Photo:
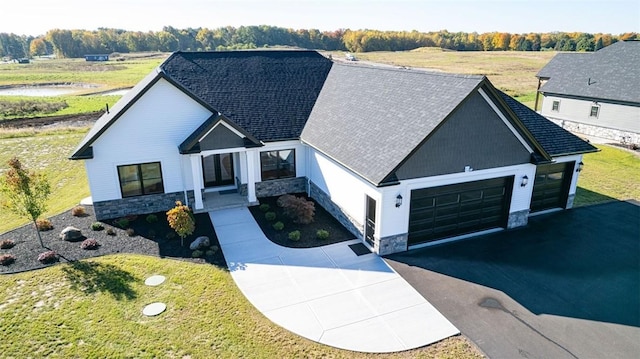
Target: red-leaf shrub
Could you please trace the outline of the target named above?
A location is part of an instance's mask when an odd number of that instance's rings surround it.
[[[309,201],[302,197],[298,197],[290,195],[284,195],[277,199],[277,204],[283,208],[284,214],[291,218],[295,223],[308,224],[312,222],[315,214],[315,204],[311,201]]]
[[[15,242],[13,240],[7,239],[0,242],[0,249],[9,249],[15,246]]]
[[[100,246],[98,242],[95,239],[91,238],[87,238],[89,239],[85,239],[81,244],[80,247],[85,250],[91,250],[96,249]]]
[[[44,264],[48,264],[53,263],[58,261],[58,256],[56,252],[54,251],[48,251],[41,253],[38,257],[38,261]]]
[[[10,254],[3,254],[5,255],[0,255],[0,265],[4,266],[12,264],[15,260],[16,258],[14,255]]]

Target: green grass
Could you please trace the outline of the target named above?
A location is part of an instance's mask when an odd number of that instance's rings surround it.
[[[538,52],[492,51],[488,52],[478,51],[468,51],[462,52],[443,50],[439,48],[422,48],[417,50],[402,52],[374,52],[357,54],[358,60],[370,61],[398,66],[402,66],[431,69],[450,73],[486,75],[497,88],[516,98],[521,102],[532,108],[534,103],[538,80],[535,76],[538,71],[547,64],[556,52]],[[344,58],[343,53],[333,53],[335,58]]]
[[[636,153],[605,145],[597,146],[601,151],[597,153],[586,154],[583,159],[584,166],[578,181],[578,187],[575,202],[576,206],[592,204],[613,200],[623,200],[634,199],[640,201],[640,156]]]
[[[42,132],[26,131],[10,131],[0,132],[0,176],[8,169],[7,161],[16,155],[27,168],[46,174],[52,186],[52,193],[48,201],[48,210],[45,216],[50,216],[64,211],[79,203],[81,199],[90,195],[83,161],[71,161],[67,158],[86,133],[86,129],[47,131]],[[0,205],[0,234],[29,222],[27,218],[17,216],[4,207]]]
[[[10,358],[45,357],[75,358],[125,358],[325,358],[479,358],[480,356],[463,337],[455,337],[425,348],[387,355],[363,354],[341,350],[315,343],[293,334],[270,322],[247,301],[235,285],[229,273],[215,266],[142,256],[122,254],[69,264],[58,265],[41,270],[0,277],[0,329],[4,334],[0,344],[0,356]],[[168,310],[156,317],[144,317],[141,312],[144,306],[153,302],[165,302]],[[144,278],[154,274],[166,275],[167,280],[158,287],[144,286]]]
[[[0,96],[0,102],[5,106],[10,106],[15,103],[16,107],[22,101],[32,102],[34,101],[41,102],[58,103],[65,102],[69,107],[51,113],[37,112],[29,114],[13,115],[5,115],[0,112],[0,121],[6,119],[19,118],[38,117],[50,115],[64,115],[86,113],[100,111],[104,111],[107,104],[111,108],[119,100],[121,96],[116,96],[88,95],[86,96],[59,96],[45,97],[9,96]]]

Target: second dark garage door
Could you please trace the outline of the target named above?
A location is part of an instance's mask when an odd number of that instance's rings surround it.
[[[498,227],[506,227],[508,219],[509,207],[513,185],[514,176],[498,178],[423,189],[412,190],[411,195],[408,241],[409,245],[429,242],[455,236]]]

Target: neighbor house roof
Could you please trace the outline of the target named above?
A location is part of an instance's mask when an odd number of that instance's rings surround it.
[[[327,75],[333,63],[315,51],[271,51],[196,52],[176,52],[160,66],[164,73],[173,80],[260,141],[272,141],[290,139],[298,139],[313,107]]]
[[[620,41],[593,53],[585,54],[557,54],[537,75],[540,79],[549,79],[540,89],[545,94],[552,94],[591,99],[626,103],[636,105],[640,104],[640,45],[640,41]]]

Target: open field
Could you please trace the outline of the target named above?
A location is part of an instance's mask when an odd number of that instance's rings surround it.
[[[538,81],[535,76],[538,71],[547,64],[557,52],[551,51],[546,52],[496,51],[485,52],[479,51],[460,52],[445,50],[438,48],[423,48],[411,51],[401,52],[374,52],[357,54],[358,59],[362,61],[368,61],[400,66],[425,68],[452,73],[486,75],[493,84],[499,89],[514,97],[529,107],[533,108]],[[344,58],[343,53],[334,53],[335,58]]]
[[[75,129],[71,130],[64,130],[37,132],[29,131],[0,131],[0,176],[8,169],[7,161],[16,155],[27,168],[46,174],[51,184],[53,194],[49,197],[46,217],[62,212],[78,204],[81,199],[90,195],[83,161],[71,161],[67,158],[86,133],[87,129]],[[28,222],[26,218],[17,216],[4,207],[0,206],[0,234]]]
[[[87,62],[83,59],[37,59],[28,64],[0,64],[0,86],[63,83],[93,85],[73,95],[44,97],[10,96],[0,96],[0,120],[12,118],[72,114],[98,111],[104,109],[107,103],[110,107],[122,96],[114,96],[90,95],[94,93],[116,89],[132,87],[162,62],[169,54],[140,54],[131,56],[127,54],[127,60],[123,61],[93,62]],[[31,102],[66,103],[67,107],[55,112],[39,111],[10,111],[21,107],[28,107]]]
[[[149,358],[397,358],[480,358],[479,354],[462,336],[454,337],[424,348],[389,355],[365,354],[341,350],[315,343],[293,334],[270,322],[245,299],[226,270],[212,265],[126,254],[121,254],[68,264],[58,265],[44,269],[0,277],[0,330],[6,334],[0,342],[2,357],[17,358],[38,357]],[[146,317],[141,314],[144,306],[153,302],[167,303],[167,311],[156,317]],[[144,286],[144,279],[155,274],[164,275],[168,281],[156,287]]]

